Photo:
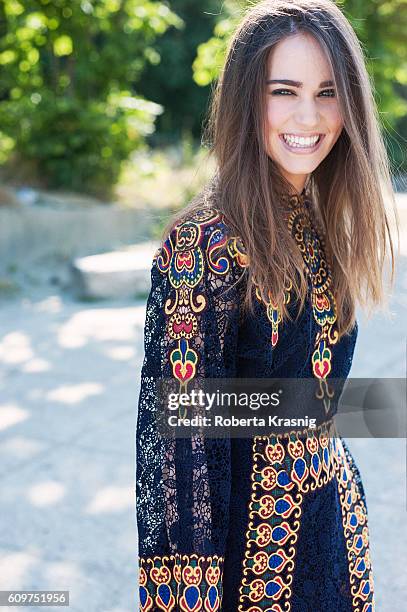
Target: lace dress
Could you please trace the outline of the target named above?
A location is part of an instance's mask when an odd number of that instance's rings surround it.
[[[225,219],[215,208],[204,207],[174,228],[153,259],[151,292],[148,299],[145,329],[145,356],[142,369],[137,426],[136,508],[139,537],[139,582],[141,611],[308,612],[373,612],[374,607],[366,503],[359,472],[343,439],[326,435],[323,429],[304,438],[294,432],[287,436],[269,435],[243,439],[191,437],[168,440],[158,434],[156,420],[158,405],[155,380],[173,378],[182,390],[196,378],[314,378],[327,397],[330,377],[346,378],[350,370],[358,327],[338,341],[335,300],[330,290],[330,271],[324,255],[324,244],[312,221],[307,193],[291,197],[288,227],[302,254],[309,284],[308,300],[298,320],[283,324],[271,297],[267,302],[257,290],[254,315],[243,315],[241,307],[247,259],[242,241],[231,232]],[[291,309],[290,292],[288,287],[286,301]]]

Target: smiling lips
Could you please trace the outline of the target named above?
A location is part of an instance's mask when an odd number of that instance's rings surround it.
[[[301,150],[305,152],[312,152],[317,149],[325,136],[324,134],[315,134],[306,137],[302,136],[298,136],[294,134],[288,134],[284,133],[279,135],[280,138],[286,147],[291,151],[295,150],[299,152]]]

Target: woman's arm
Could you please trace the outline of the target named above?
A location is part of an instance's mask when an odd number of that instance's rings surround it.
[[[156,418],[159,407],[154,382],[159,379],[172,379],[179,391],[188,390],[193,382],[207,378],[233,378],[235,374],[240,305],[243,254],[236,249],[236,241],[227,236],[227,228],[217,212],[206,209],[175,228],[154,258],[152,272],[152,287],[148,301],[145,329],[145,356],[142,370],[137,429],[137,516],[139,535],[140,577],[140,599],[142,612],[155,609],[155,603],[164,604],[170,611],[188,600],[189,609],[219,610],[222,598],[222,575],[228,525],[230,482],[230,439],[206,439],[204,433],[187,438],[164,439],[157,431]]]

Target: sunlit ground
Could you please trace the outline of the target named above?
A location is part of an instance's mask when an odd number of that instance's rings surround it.
[[[135,610],[137,544],[134,517],[134,434],[139,367],[142,356],[142,327],[144,319],[144,305],[135,303],[89,305],[78,303],[53,295],[2,304],[0,330],[1,395],[0,400],[0,480],[2,507],[0,529],[0,572],[2,589],[26,589],[70,590],[70,609],[78,612],[108,610],[114,612]]]

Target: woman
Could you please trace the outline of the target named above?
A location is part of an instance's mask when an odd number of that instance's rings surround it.
[[[333,396],[330,378],[345,379],[350,370],[357,333],[355,305],[382,302],[382,267],[388,247],[394,257],[384,205],[385,199],[394,200],[374,103],[359,43],[348,21],[331,0],[268,0],[251,7],[234,34],[214,99],[209,127],[218,170],[210,185],[173,221],[152,264],[152,287],[148,302],[137,434],[137,513],[139,534],[140,600],[141,610],[320,612],[373,611],[374,603],[365,495],[358,470],[343,440],[322,426],[315,432],[217,439],[196,431],[188,438],[161,436],[157,429],[158,402],[154,384],[157,379],[171,379],[185,392],[198,378],[312,378],[318,386],[319,397],[328,407]]]

